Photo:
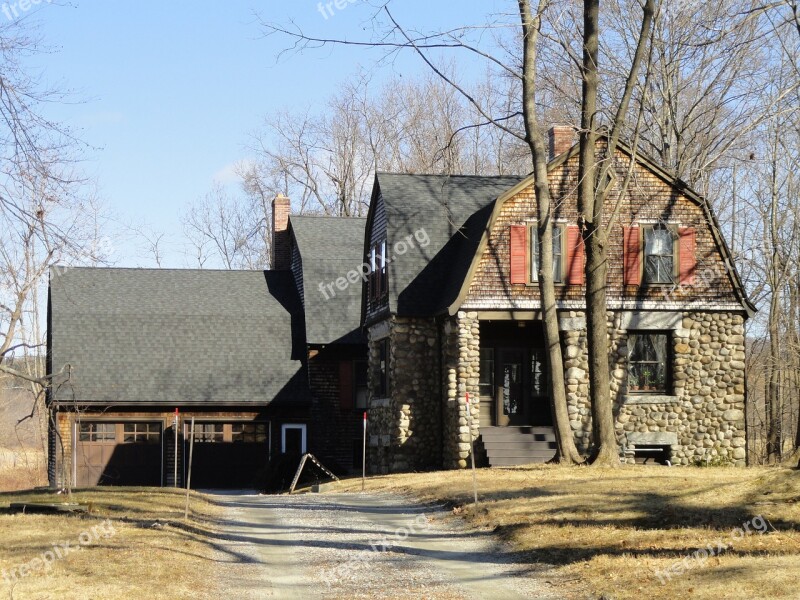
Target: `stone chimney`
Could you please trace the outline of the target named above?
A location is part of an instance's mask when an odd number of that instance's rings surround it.
[[[290,241],[288,229],[289,219],[291,211],[291,203],[290,199],[282,194],[279,194],[272,202],[272,233],[271,266],[271,270],[287,270],[291,268],[291,262]]]
[[[548,131],[548,161],[560,155],[570,149],[575,144],[575,130],[572,126],[566,125],[554,125]]]

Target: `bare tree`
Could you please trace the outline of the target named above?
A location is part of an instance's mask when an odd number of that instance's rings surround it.
[[[524,40],[524,65],[509,64],[472,44],[468,38],[475,28],[467,26],[444,32],[410,34],[395,19],[387,2],[375,19],[385,18],[379,41],[357,42],[315,37],[274,24],[264,23],[267,33],[289,36],[300,49],[330,44],[360,45],[384,50],[389,54],[404,50],[415,52],[443,85],[469,105],[473,119],[461,129],[470,130],[480,127],[493,127],[513,141],[513,145],[526,147],[532,163],[536,174],[536,193],[539,217],[537,231],[539,246],[542,253],[541,264],[548,265],[548,259],[552,260],[552,211],[549,199],[549,187],[546,170],[546,157],[543,130],[538,124],[536,110],[536,78],[535,73],[537,38],[542,13],[549,5],[545,0],[533,11],[529,2],[520,1],[517,28],[521,25]],[[580,461],[568,420],[565,387],[552,272],[546,268],[540,271],[539,285],[542,302],[545,338],[550,364],[548,372],[558,448],[556,460],[567,463]],[[431,53],[442,48],[456,49],[480,56],[512,83],[509,89],[522,88],[523,96],[520,104],[512,100],[498,104],[494,98],[480,98],[477,93],[458,83],[456,75],[446,64],[437,64]],[[450,138],[444,163],[446,170],[457,166],[451,148],[454,141]],[[395,142],[396,151],[388,153],[393,159],[403,156],[404,140]],[[380,166],[381,156],[375,153],[375,163]],[[514,51],[510,51],[507,57],[513,62]],[[412,137],[411,149],[419,146]],[[509,23],[500,26],[509,28],[513,26]]]
[[[220,185],[216,185],[200,202],[189,206],[183,218],[184,233],[188,241],[187,254],[191,254],[199,268],[205,268],[211,266],[220,266],[225,269],[262,269],[268,267],[268,233],[270,229],[266,207],[259,196],[242,197],[231,193]]]

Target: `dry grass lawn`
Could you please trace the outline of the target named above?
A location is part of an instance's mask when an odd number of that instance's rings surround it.
[[[227,568],[234,562],[222,552],[215,539],[213,523],[223,510],[210,498],[197,493],[192,495],[192,519],[188,525],[183,522],[185,496],[180,490],[143,488],[99,488],[75,492],[74,501],[87,504],[91,509],[88,515],[34,515],[10,514],[6,508],[12,501],[63,502],[66,498],[48,493],[0,493],[0,598],[144,598],[153,599],[198,598],[216,598],[221,596]],[[36,558],[53,549],[53,545],[68,542],[77,547],[84,532],[92,538],[92,543],[56,561],[47,570]],[[26,577],[20,577],[19,565],[32,567]],[[103,525],[108,518],[113,529]]]
[[[622,467],[617,469],[569,468],[544,465],[505,469],[482,469],[477,472],[481,502],[477,510],[471,505],[471,472],[427,473],[369,478],[366,489],[408,493],[424,501],[447,501],[474,526],[493,528],[532,561],[556,565],[554,575],[566,597],[627,599],[724,598],[799,599],[800,591],[800,470],[776,469]],[[335,488],[360,490],[360,480],[349,480]],[[754,534],[739,532],[746,525]],[[704,557],[702,549],[715,556]]]
[[[386,476],[368,479],[368,489],[410,494],[423,501],[447,501],[474,526],[495,529],[529,560],[554,565],[551,579],[567,598],[660,599],[691,598],[800,598],[800,471],[787,469],[679,468],[629,467],[614,469],[530,467],[477,471],[481,502],[476,510],[471,504],[471,475],[469,471]],[[100,488],[76,492],[74,500],[91,506],[88,516],[13,515],[3,508],[13,501],[63,501],[64,497],[42,492],[0,493],[0,569],[8,576],[21,565],[32,566],[31,573],[13,582],[0,581],[0,598],[212,598],[225,597],[225,579],[237,576],[241,558],[226,553],[214,531],[223,509],[211,497],[193,493],[191,523],[183,523],[183,493],[169,489],[133,488]],[[108,518],[113,526],[113,535],[103,537],[45,568],[33,561],[59,543],[79,544],[81,534],[101,525]],[[350,480],[336,486],[336,490],[360,490],[360,480]],[[717,556],[692,558],[679,562],[702,549]],[[745,525],[757,533],[739,534],[737,530]]]

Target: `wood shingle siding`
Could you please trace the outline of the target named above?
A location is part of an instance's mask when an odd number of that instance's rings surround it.
[[[680,192],[678,188],[643,164],[634,164],[630,183],[624,197],[620,197],[629,164],[629,156],[619,150],[615,162],[616,176],[604,218],[606,227],[616,209],[617,215],[608,237],[608,295],[610,307],[680,307],[688,305],[723,310],[746,310],[746,302],[742,298],[738,278],[729,263],[726,249],[708,209],[695,197]],[[523,258],[512,236],[516,228],[530,222],[537,214],[533,184],[516,190],[497,211],[482,255],[478,257],[476,267],[461,309],[506,308],[535,309],[539,307],[539,286],[519,285],[518,271],[510,265],[522,264]],[[676,259],[678,263],[674,285],[642,285],[642,272],[644,264],[642,233],[645,227],[662,224],[678,232]],[[554,205],[554,222],[578,223],[577,196],[578,156],[568,156],[562,163],[551,167],[550,179]],[[580,308],[584,302],[583,251],[576,248],[577,227],[566,227],[566,285],[556,285],[556,298],[562,308]]]

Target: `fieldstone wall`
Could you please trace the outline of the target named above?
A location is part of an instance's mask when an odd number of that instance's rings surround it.
[[[561,331],[562,350],[565,372],[565,381],[567,397],[568,412],[578,451],[584,454],[588,454],[591,442],[592,431],[591,414],[589,399],[588,351],[585,316],[584,312],[574,311],[559,316],[559,327]]]
[[[630,462],[636,445],[667,445],[671,447],[673,464],[687,464],[709,459],[743,466],[746,460],[744,356],[744,320],[741,315],[723,312],[645,313],[633,314],[629,311],[609,312],[609,343],[611,378],[617,436],[624,459]],[[588,363],[584,314],[574,310],[565,320],[568,326],[562,326],[562,339],[566,373],[568,411],[579,451],[588,453],[591,445],[591,421],[588,397]],[[672,330],[672,389],[670,394],[629,394],[627,376],[628,330]]]
[[[459,311],[457,315],[444,322],[442,331],[443,349],[442,389],[444,398],[443,413],[443,467],[448,468],[467,468],[471,451],[471,441],[479,437],[480,419],[479,390],[480,358],[480,332],[477,312],[467,312]],[[469,407],[466,400],[467,392],[470,398]]]
[[[608,313],[611,390],[614,400],[615,426],[622,459],[631,463],[636,445],[669,445],[674,464],[690,464],[707,459],[744,466],[746,458],[745,426],[744,321],[742,314],[720,312],[616,311]],[[467,468],[471,441],[478,437],[480,425],[479,386],[480,352],[480,331],[478,313],[462,311],[440,323],[423,319],[392,319],[369,331],[370,373],[370,470],[379,473],[436,468]],[[584,455],[591,452],[592,435],[585,314],[579,310],[559,315],[565,366],[568,412],[577,447]],[[628,331],[671,331],[672,386],[669,394],[644,394],[628,393]],[[390,338],[388,398],[377,398],[379,340]],[[472,402],[466,403],[467,391]]]
[[[440,352],[437,325],[433,319],[393,318],[368,331],[370,360],[370,408],[369,413],[370,471],[378,473],[430,469],[441,465],[442,431],[439,388],[440,378],[439,366]],[[389,386],[387,397],[378,398],[379,378],[379,343],[387,337],[390,343],[388,372]]]

